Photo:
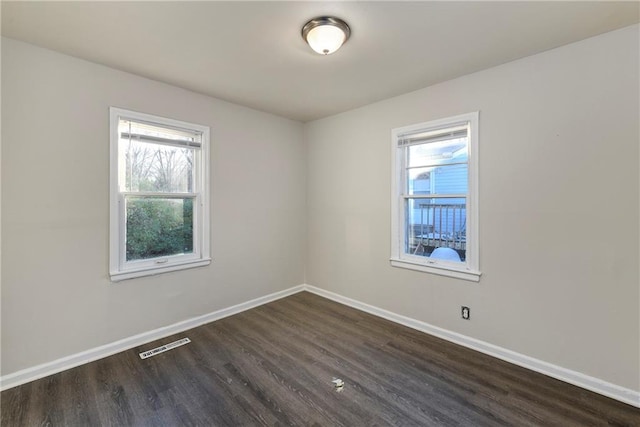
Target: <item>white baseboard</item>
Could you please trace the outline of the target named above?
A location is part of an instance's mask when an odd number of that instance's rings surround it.
[[[446,340],[514,364],[546,375],[640,408],[640,392],[629,389],[574,371],[552,364],[479,340],[382,309],[338,294],[309,285],[300,285],[223,309],[124,339],[0,377],[0,390],[4,390],[130,349],[204,324],[230,316],[285,297],[303,291],[307,291],[368,313]]]
[[[640,392],[625,388],[606,381],[546,362],[479,340],[454,332],[443,329],[418,320],[407,317],[328,291],[309,285],[304,285],[304,290],[371,314],[463,346],[551,377],[640,408]]]
[[[217,320],[227,317],[299,292],[305,289],[304,284],[294,287],[203,315],[120,340],[108,344],[19,371],[0,377],[0,391],[13,387],[87,363],[169,336]]]

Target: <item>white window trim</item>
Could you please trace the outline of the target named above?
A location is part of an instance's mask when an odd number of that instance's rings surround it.
[[[391,181],[392,185],[391,198],[391,256],[390,261],[392,266],[477,282],[479,281],[481,273],[479,269],[479,239],[478,226],[479,222],[478,197],[478,139],[479,111],[431,121],[414,125],[392,129],[391,147],[392,169]],[[400,135],[421,130],[446,126],[470,122],[468,153],[468,177],[467,214],[467,231],[468,241],[466,249],[466,258],[464,263],[454,263],[403,253],[403,241],[404,237],[400,227],[404,225],[404,205],[403,186],[401,170],[403,163],[400,154],[402,150],[398,148],[398,139]]]
[[[211,261],[210,252],[209,187],[209,151],[210,131],[209,127],[114,107],[110,107],[110,258],[109,269],[111,281],[115,282],[123,280],[209,265]],[[194,253],[190,255],[183,255],[158,258],[154,266],[147,261],[125,263],[124,258],[125,225],[124,197],[120,191],[118,180],[118,123],[120,118],[126,118],[179,128],[197,131],[202,133],[198,169],[199,194],[195,198],[194,207]]]

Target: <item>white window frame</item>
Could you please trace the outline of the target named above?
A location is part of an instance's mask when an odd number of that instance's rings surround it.
[[[444,118],[418,124],[392,129],[391,154],[392,161],[391,222],[391,256],[390,260],[392,266],[414,270],[478,282],[481,274],[479,269],[478,196],[478,140],[479,112],[473,112],[452,117]],[[405,173],[406,147],[399,146],[399,139],[403,134],[440,129],[451,126],[461,125],[469,123],[468,160],[468,185],[466,201],[466,228],[467,240],[465,262],[451,262],[405,253],[404,249],[405,211],[405,200],[412,197],[407,194]]]
[[[211,261],[210,255],[209,218],[209,151],[210,127],[114,107],[110,107],[110,279],[115,282],[122,280],[209,265]],[[176,193],[174,197],[182,198],[188,196],[194,199],[193,206],[193,253],[131,261],[126,261],[126,218],[124,196],[119,187],[119,144],[118,125],[121,118],[153,124],[160,126],[181,129],[202,134],[200,148],[195,153],[194,192],[186,194]],[[151,195],[147,193],[138,193],[142,196]]]

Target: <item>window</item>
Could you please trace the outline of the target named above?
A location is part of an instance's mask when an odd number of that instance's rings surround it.
[[[114,281],[210,264],[209,252],[208,161],[209,127],[202,126],[111,107],[110,112],[111,177],[110,240],[110,277]]]
[[[392,130],[393,174],[392,201],[392,247],[391,264],[395,266],[475,281],[479,281],[478,254],[477,166],[478,112],[462,115]]]

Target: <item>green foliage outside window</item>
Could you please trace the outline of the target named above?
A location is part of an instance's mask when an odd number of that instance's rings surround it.
[[[127,261],[147,259],[193,252],[193,198],[177,199],[155,198],[128,198],[126,212],[127,217],[126,238],[126,255]]]

